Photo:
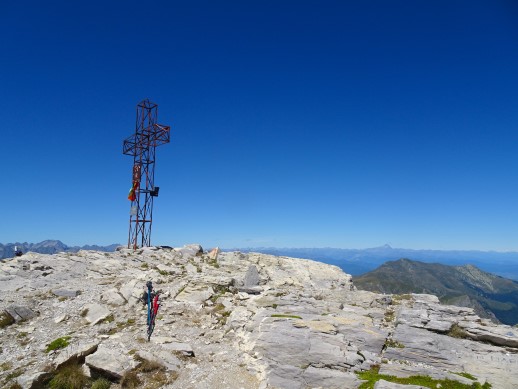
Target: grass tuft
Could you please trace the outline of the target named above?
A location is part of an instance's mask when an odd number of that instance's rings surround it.
[[[297,315],[281,314],[272,314],[271,317],[280,318],[288,318],[297,319],[301,319],[303,318]]]
[[[68,346],[69,344],[69,340],[72,338],[69,336],[63,336],[65,337],[58,338],[51,342],[47,347],[46,352],[48,353],[51,351],[64,348]]]
[[[376,382],[382,379],[386,381],[406,385],[418,385],[427,388],[435,389],[439,387],[445,389],[489,389],[493,387],[488,383],[480,384],[478,381],[470,385],[461,383],[457,381],[446,379],[442,380],[434,379],[428,376],[421,376],[401,377],[379,374],[380,366],[373,366],[370,370],[356,373],[359,378],[366,381],[359,386],[359,389],[373,389]]]
[[[110,323],[114,321],[115,319],[113,314],[111,314],[108,316],[100,322],[98,323]]]
[[[49,389],[82,389],[89,382],[89,378],[85,375],[80,365],[66,365],[58,370],[54,376],[49,383]]]
[[[447,334],[449,336],[456,338],[464,339],[469,337],[467,332],[461,327],[456,323],[454,323],[451,327]]]
[[[104,378],[100,378],[98,379],[92,383],[92,385],[90,389],[109,389],[111,386],[111,382],[108,380]]]
[[[18,368],[6,375],[6,381],[10,381],[11,380],[14,378],[18,377],[23,374],[24,370],[25,369],[19,368]]]
[[[466,372],[452,372],[450,373],[454,374],[467,378],[471,380],[476,381],[477,379],[476,377]]]
[[[113,332],[114,333],[118,331],[116,330],[121,330],[135,324],[135,319],[127,319],[127,321],[125,322],[117,322],[116,324],[117,329],[116,328],[109,330]]]
[[[148,360],[144,359],[139,366],[139,370],[140,370],[145,373],[147,373],[156,371],[160,370],[161,371],[165,370],[165,366],[159,362],[157,361]]]
[[[12,369],[12,364],[9,362],[5,362],[1,364],[0,365],[0,371],[6,371]]]
[[[412,295],[410,294],[401,294],[399,295],[393,295],[392,298],[392,303],[398,305],[396,304],[400,304],[402,300],[406,300],[408,301],[413,299]]]
[[[389,323],[394,321],[395,317],[395,313],[393,310],[389,309],[387,309],[384,314],[384,319],[386,323]]]
[[[404,348],[406,347],[402,344],[392,339],[388,339],[385,341],[385,345],[386,347],[399,348]]]
[[[171,382],[171,381],[165,373],[164,371],[160,370],[161,371],[157,371],[147,378],[148,383],[149,384],[145,387],[151,389],[160,388],[164,386],[164,385]]]
[[[140,379],[135,371],[132,370],[125,373],[120,382],[121,388],[134,389],[141,388],[142,381]]]
[[[2,328],[6,327],[15,323],[15,321],[11,315],[4,311],[0,313],[0,328]]]

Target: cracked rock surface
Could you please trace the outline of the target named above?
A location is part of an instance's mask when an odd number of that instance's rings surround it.
[[[8,386],[16,382],[24,388],[37,388],[60,366],[75,360],[89,375],[107,377],[117,389],[125,375],[135,371],[145,388],[241,388],[246,389],[291,388],[358,388],[362,382],[356,373],[378,365],[382,374],[404,377],[426,375],[439,379],[452,379],[468,385],[474,384],[473,376],[480,383],[489,382],[496,388],[515,388],[518,380],[518,329],[494,324],[475,315],[472,309],[440,305],[435,296],[423,295],[391,296],[356,290],[349,276],[337,267],[309,260],[250,253],[212,251],[209,256],[198,244],[175,249],[154,247],[135,250],[121,249],[113,253],[87,251],[50,255],[31,253],[0,263],[0,311],[4,325],[0,329],[0,386]],[[148,279],[162,292],[155,330],[149,343],[146,332],[146,307],[140,300]],[[147,372],[142,367],[143,360],[161,366],[160,374]],[[376,388],[417,387],[378,381]],[[51,343],[66,336],[66,342],[50,351]]]

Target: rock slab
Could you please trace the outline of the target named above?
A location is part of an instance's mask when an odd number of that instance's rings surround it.
[[[92,369],[100,371],[116,379],[120,379],[124,374],[127,371],[136,366],[136,364],[134,360],[116,348],[110,348],[102,344],[99,347],[95,353],[87,356],[85,360],[86,364]]]
[[[95,303],[91,303],[93,304],[88,304],[84,307],[82,312],[86,312],[85,316],[84,316],[87,321],[92,325],[94,325],[107,318],[111,314],[110,310],[103,305]]]
[[[37,313],[25,306],[15,305],[11,305],[5,309],[5,312],[11,316],[17,323],[27,320],[28,320],[37,316]]]

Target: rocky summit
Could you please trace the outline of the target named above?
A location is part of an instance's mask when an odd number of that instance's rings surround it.
[[[517,388],[518,379],[518,329],[479,318],[470,308],[441,305],[435,296],[422,294],[388,295],[356,290],[349,276],[336,267],[313,261],[253,253],[205,251],[198,245],[189,245],[181,248],[151,247],[134,251],[122,248],[112,253],[85,251],[49,255],[29,253],[0,264],[0,387],[25,388],[67,387],[62,380],[77,379],[74,387],[111,388],[295,388],[418,388],[422,387],[489,388]],[[162,291],[155,331],[147,342],[146,307],[140,299],[149,280]],[[415,376],[433,384],[416,383]]]

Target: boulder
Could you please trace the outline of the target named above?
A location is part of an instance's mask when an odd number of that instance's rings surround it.
[[[109,309],[102,305],[95,303],[91,303],[93,304],[88,304],[84,306],[82,311],[82,315],[84,314],[85,319],[92,325],[94,325],[107,318],[111,313]]]
[[[58,356],[56,358],[53,362],[53,365],[57,368],[71,361],[80,359],[85,357],[93,353],[97,350],[100,343],[95,341],[93,342],[84,341],[77,343],[71,344],[59,352]]]
[[[53,294],[60,297],[64,297],[73,298],[78,296],[81,292],[78,290],[77,290],[57,289],[52,291]]]
[[[60,315],[59,315],[54,318],[54,323],[57,324],[64,321],[68,319],[68,315],[65,313]]]
[[[25,306],[15,305],[11,305],[5,309],[5,313],[7,313],[16,323],[31,319],[37,316],[38,315],[36,312]]]
[[[212,287],[201,284],[195,285],[191,285],[189,284],[186,288],[175,297],[175,300],[182,302],[197,304],[201,304],[208,299],[215,293]]]
[[[142,359],[154,362],[163,365],[167,370],[172,371],[179,371],[182,366],[182,364],[180,360],[170,352],[166,352],[162,350],[153,353],[142,350],[137,352],[137,356]]]
[[[185,266],[185,268],[188,274],[190,275],[194,275],[198,273],[198,268],[192,264],[191,263],[187,263]]]
[[[458,324],[466,331],[466,335],[470,338],[479,341],[488,342],[495,345],[503,346],[518,349],[518,329],[508,326],[500,325],[498,326],[493,324],[489,325],[482,325],[475,322],[463,321]]]
[[[102,293],[101,297],[101,301],[102,300],[111,305],[118,306],[120,306],[126,304],[126,299],[120,294],[116,288],[111,288]]]
[[[256,266],[251,264],[248,268],[243,281],[243,286],[246,288],[254,287],[259,285],[259,279],[260,281],[259,273]]]
[[[197,244],[188,244],[179,249],[175,249],[175,251],[179,252],[182,256],[184,258],[190,258],[198,256],[201,256],[203,253],[203,249],[201,245]]]
[[[214,261],[218,259],[218,254],[219,256],[220,250],[218,246],[210,251],[208,255],[209,259],[214,260]]]
[[[27,372],[16,379],[16,382],[23,388],[42,388],[46,387],[42,384],[50,378],[52,374],[48,372],[39,371],[35,373],[33,372]]]
[[[136,279],[132,279],[120,288],[120,293],[123,297],[128,303],[128,305],[132,306],[136,304],[143,294],[144,289],[137,287],[139,281]]]
[[[88,355],[85,359],[86,364],[93,370],[96,370],[116,379],[120,379],[127,371],[135,367],[137,363],[128,354],[117,348],[101,344],[95,353]]]

